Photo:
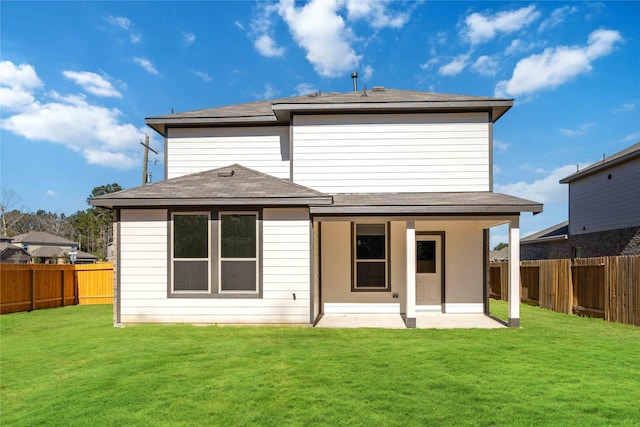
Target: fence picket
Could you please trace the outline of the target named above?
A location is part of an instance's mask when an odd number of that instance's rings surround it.
[[[1,314],[79,304],[113,304],[113,264],[109,263],[83,265],[0,264],[0,310]]]
[[[573,313],[583,315],[602,317],[607,321],[624,323],[640,326],[640,256],[620,256],[577,259],[542,260],[520,261],[521,301],[536,304],[543,308],[569,314]],[[491,297],[505,300],[508,279],[505,273],[508,269],[508,262],[491,262],[490,267],[490,283]]]

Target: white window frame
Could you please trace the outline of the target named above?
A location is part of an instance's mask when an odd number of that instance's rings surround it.
[[[257,295],[260,291],[260,283],[259,279],[260,273],[260,261],[260,242],[259,225],[260,217],[258,211],[218,211],[218,228],[217,251],[218,255],[217,260],[217,270],[218,274],[217,281],[219,294],[238,294]],[[254,215],[256,219],[255,223],[256,229],[256,245],[255,258],[222,258],[222,217],[225,215]],[[255,286],[255,290],[222,290],[222,261],[232,262],[247,261],[254,261],[256,266]]]
[[[211,213],[208,211],[178,211],[171,213],[171,237],[170,242],[171,264],[171,293],[176,295],[187,294],[201,294],[205,295],[211,293],[211,260],[212,256],[211,249]],[[207,217],[207,246],[208,258],[175,258],[174,255],[175,245],[174,241],[175,233],[174,220],[175,216],[187,216],[189,215],[193,216],[198,215],[202,215]],[[207,290],[175,290],[175,261],[189,262],[202,261],[207,261]]]

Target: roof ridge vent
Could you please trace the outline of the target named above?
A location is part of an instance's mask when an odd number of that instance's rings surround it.
[[[383,86],[373,86],[372,91],[375,92],[383,92],[385,91],[385,87]]]
[[[233,169],[229,171],[219,171],[217,174],[218,177],[232,177],[235,173]]]

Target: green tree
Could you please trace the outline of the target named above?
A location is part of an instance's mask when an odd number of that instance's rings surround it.
[[[496,251],[500,250],[506,247],[508,247],[508,244],[506,243],[500,243],[494,247],[493,250]]]
[[[104,208],[96,207],[91,207],[84,211],[79,211],[70,218],[81,250],[92,253],[100,259],[106,259],[108,245],[113,239],[113,215],[112,211]],[[88,204],[90,199],[96,197],[122,190],[121,186],[115,183],[95,187],[87,199]]]

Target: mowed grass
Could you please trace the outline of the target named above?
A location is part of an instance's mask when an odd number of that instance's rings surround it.
[[[187,325],[139,325],[118,329],[112,327],[111,306],[78,306],[0,316],[1,370],[1,425],[180,426],[216,425],[231,426],[325,425],[329,426],[494,425],[640,425],[640,328],[555,313],[522,305],[522,329],[446,330],[319,329],[295,327],[202,327]],[[505,303],[492,301],[492,310],[500,317],[507,315]]]

